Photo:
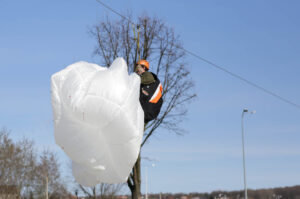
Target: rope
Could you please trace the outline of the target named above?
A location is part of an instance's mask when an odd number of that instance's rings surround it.
[[[138,57],[138,64],[140,61],[140,26],[138,25],[134,26],[136,25],[132,24],[133,31],[134,37],[134,39],[136,42],[137,49],[135,57]],[[136,35],[136,30],[134,29],[137,29],[137,38]],[[134,66],[134,70],[132,71],[135,71],[135,63]]]
[[[140,62],[140,51],[139,47],[140,39],[139,40],[140,36],[140,27],[138,24],[137,27],[138,31],[137,44],[138,58],[138,62]]]
[[[137,41],[135,28],[135,24],[132,24],[133,31],[134,37],[134,41]],[[133,71],[137,70],[136,69],[136,65],[134,62]],[[137,56],[137,50],[135,53],[135,59]]]

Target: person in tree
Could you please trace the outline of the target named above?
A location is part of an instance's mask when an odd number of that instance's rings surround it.
[[[144,120],[145,124],[154,119],[157,118],[158,115],[160,111],[163,101],[162,97],[162,93],[163,89],[159,79],[158,79],[157,75],[149,71],[149,62],[145,60],[140,60],[140,61],[136,63],[135,72],[141,77],[140,96],[139,100],[142,107],[144,111]]]

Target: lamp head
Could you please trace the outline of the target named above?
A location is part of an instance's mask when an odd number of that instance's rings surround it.
[[[243,112],[248,112],[248,109],[243,109]]]

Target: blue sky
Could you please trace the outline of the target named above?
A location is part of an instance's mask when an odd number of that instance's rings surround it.
[[[149,192],[207,192],[218,189],[227,190],[243,189],[241,138],[241,112],[244,107],[258,111],[256,115],[245,115],[247,180],[249,188],[262,188],[293,185],[300,184],[300,110],[260,91],[190,56],[186,57],[196,86],[197,98],[189,107],[188,119],[181,124],[190,132],[183,136],[177,136],[163,130],[158,131],[142,151],[142,156],[154,159],[156,166],[149,168]],[[54,143],[50,94],[50,76],[73,62],[81,60],[97,63],[97,58],[92,55],[96,42],[88,35],[88,29],[102,20],[108,15],[113,19],[119,18],[94,1],[60,0],[46,1],[30,0],[26,1],[2,0],[0,4],[0,90],[1,94],[0,107],[0,126],[5,126],[12,131],[11,135],[16,140],[24,136],[34,140],[39,149],[48,148],[58,153],[60,160],[66,172],[68,159]],[[102,0],[111,7],[123,13],[131,11],[135,17],[144,13],[161,18],[179,34],[186,48],[270,90],[283,96],[296,103],[300,104],[300,54],[300,2],[295,0],[285,1],[270,0],[260,1],[195,1],[172,1],[118,0],[112,1]],[[144,161],[143,168],[150,165],[154,162]]]

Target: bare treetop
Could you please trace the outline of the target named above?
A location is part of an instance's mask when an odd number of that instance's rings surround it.
[[[149,61],[150,65],[150,71],[157,74],[163,87],[163,105],[157,118],[147,124],[143,140],[141,146],[142,147],[159,127],[164,128],[172,132],[179,134],[183,133],[185,128],[180,126],[187,113],[187,106],[192,99],[196,96],[193,89],[194,85],[191,79],[189,70],[185,60],[185,53],[182,47],[182,43],[179,36],[175,34],[174,30],[166,25],[163,21],[157,18],[152,18],[148,16],[142,16],[137,19],[137,25],[141,28],[132,27],[132,17],[129,15],[118,21],[111,21],[107,18],[104,22],[98,24],[91,29],[91,35],[96,39],[97,43],[94,54],[100,57],[101,61],[100,65],[109,67],[115,58],[119,57],[123,57],[126,61],[128,65],[128,71],[133,73],[135,65],[139,59],[145,59]],[[132,195],[132,199],[139,199],[141,195],[140,189],[141,187],[141,157],[139,156],[128,179],[127,183]],[[140,42],[137,42],[137,31],[140,29],[139,36]]]
[[[184,59],[186,54],[182,49],[182,43],[179,37],[175,34],[173,29],[167,26],[163,21],[156,18],[151,18],[147,16],[138,17],[138,24],[140,27],[140,51],[141,59],[147,59],[150,63],[150,70],[158,75],[163,85],[163,97],[164,103],[160,114],[157,119],[148,124],[143,143],[145,143],[150,136],[158,127],[162,127],[179,134],[183,133],[185,128],[180,128],[179,124],[186,115],[187,111],[186,104],[196,96],[193,90],[194,85],[190,77],[190,73]],[[113,22],[108,19],[91,29],[92,36],[98,41],[94,53],[100,57],[105,66],[109,67],[115,58],[122,57],[127,61],[129,72],[133,72],[134,65],[138,60],[137,46],[134,34],[134,29],[136,34],[137,29],[133,27],[130,21],[123,19]],[[127,17],[131,20],[131,15]]]

